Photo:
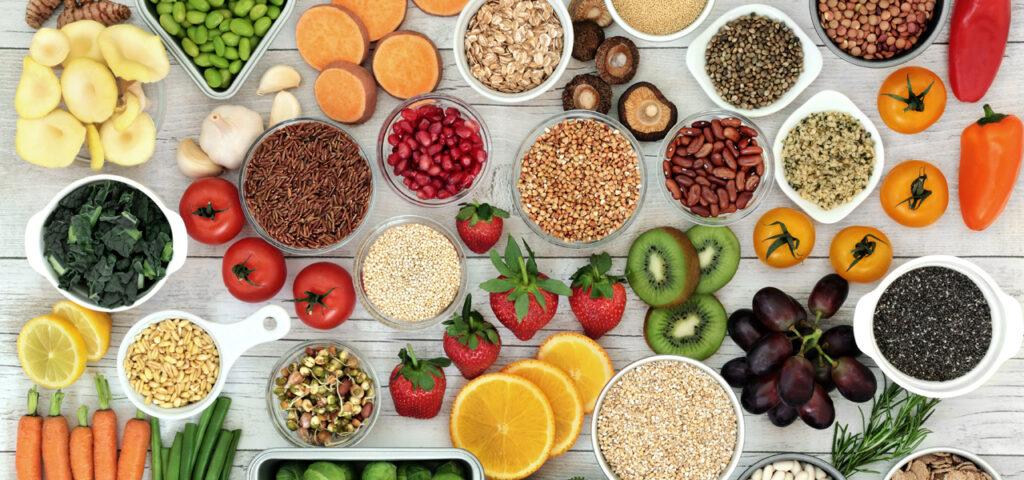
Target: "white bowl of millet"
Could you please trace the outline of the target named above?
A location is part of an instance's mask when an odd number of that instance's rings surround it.
[[[598,398],[591,422],[592,446],[599,464],[608,479],[639,480],[653,478],[676,478],[680,472],[688,472],[691,478],[729,479],[736,469],[741,456],[744,440],[743,411],[734,392],[719,374],[699,361],[684,357],[669,355],[655,355],[635,362],[619,371],[605,386]]]
[[[604,0],[606,6],[615,23],[633,37],[650,42],[670,42],[681,38],[693,32],[702,24],[712,11],[715,1],[711,0]]]

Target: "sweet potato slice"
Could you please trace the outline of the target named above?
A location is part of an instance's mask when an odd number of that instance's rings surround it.
[[[296,45],[302,58],[311,66],[318,70],[323,70],[327,65],[341,61],[349,62],[357,65],[363,62],[369,54],[369,39],[366,27],[354,12],[343,7],[327,4],[312,7],[306,10],[297,22],[296,29]]]
[[[371,118],[375,110],[377,99],[376,85],[373,78],[367,70],[360,66],[347,62],[342,61],[330,64],[322,70],[314,84],[314,95],[323,113],[333,120],[347,124],[360,124]]]
[[[372,69],[378,84],[389,94],[400,99],[407,99],[417,95],[433,91],[439,83],[442,75],[442,64],[440,55],[433,42],[420,33],[400,30],[387,35],[378,42],[372,60]]]
[[[356,14],[366,27],[370,41],[376,41],[399,28],[405,17],[407,9],[407,0],[332,0],[332,4],[346,8]]]
[[[468,0],[414,0],[414,3],[423,11],[431,15],[440,16],[453,16],[459,14],[468,2]]]

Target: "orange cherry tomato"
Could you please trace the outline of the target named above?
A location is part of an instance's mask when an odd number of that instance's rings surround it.
[[[767,265],[777,268],[787,268],[803,262],[813,249],[815,241],[815,230],[812,220],[805,213],[789,208],[781,207],[770,210],[761,216],[754,229],[753,240],[755,251],[759,259]]]
[[[948,206],[949,196],[947,180],[942,172],[934,165],[920,160],[909,160],[896,165],[887,175],[880,188],[880,198],[883,209],[891,218],[902,225],[910,227],[924,227],[937,221],[945,212]]]
[[[832,266],[838,274],[848,281],[867,283],[876,281],[887,273],[891,264],[893,257],[892,247],[889,239],[883,232],[874,227],[858,226],[852,226],[839,231],[833,239],[830,248],[830,258]]]
[[[947,101],[946,88],[941,78],[930,70],[920,67],[904,67],[890,74],[880,87],[877,101],[879,113],[884,122],[894,131],[906,134],[914,134],[923,131],[935,123],[943,115]]]

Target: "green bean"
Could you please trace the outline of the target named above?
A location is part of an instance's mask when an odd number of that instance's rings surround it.
[[[151,441],[151,476],[152,480],[162,480],[162,467],[161,456],[162,448],[159,424],[159,419],[156,417],[150,417]]]
[[[212,42],[207,42],[207,43],[200,45],[199,46],[199,51],[203,53],[206,53],[213,52],[214,48],[214,46]]]
[[[159,22],[162,28],[169,34],[173,36],[178,36],[181,32],[181,28],[179,24],[173,20],[172,15],[168,14],[163,14],[159,16]]]
[[[161,447],[161,453],[162,471],[163,479],[165,480],[167,479],[167,475],[170,452],[170,447]]]
[[[218,26],[222,22],[224,18],[220,12],[221,11],[213,11],[205,16],[204,25],[207,29],[212,29]]]
[[[184,429],[182,447],[180,462],[179,475],[180,479],[185,479],[191,477],[191,469],[192,451],[194,450],[194,446],[197,428],[197,424],[193,423],[188,423]]]
[[[237,48],[239,57],[242,61],[246,61],[250,59],[251,53],[251,42],[249,38],[241,38]]]
[[[216,444],[216,449],[212,456],[209,467],[206,472],[203,478],[206,480],[219,480],[224,467],[228,451],[234,435],[231,431],[225,430],[220,430]]]
[[[188,11],[186,15],[186,20],[193,25],[197,25],[205,23],[206,18],[207,14],[202,12],[196,11]]]
[[[236,47],[226,47],[223,57],[231,61],[239,59],[239,55]]]
[[[156,11],[158,15],[168,14],[172,14],[174,4],[170,3],[158,3],[156,7]]]
[[[265,35],[270,28],[272,23],[271,18],[267,17],[263,17],[257,20],[256,20],[253,26],[253,30],[254,34],[261,37]]]
[[[237,16],[241,17],[247,15],[252,8],[255,4],[254,0],[239,0],[236,4],[232,9],[232,12]]]
[[[167,474],[164,480],[179,480],[181,462],[181,458],[183,438],[183,433],[179,431],[175,434],[173,442],[171,447],[166,470]]]
[[[241,38],[236,34],[232,32],[224,32],[221,36],[224,43],[228,46],[237,46]]]
[[[214,38],[212,42],[214,46],[214,52],[219,56],[223,56],[225,52],[225,44],[223,36],[219,38]]]
[[[249,12],[249,18],[254,21],[266,15],[268,8],[265,4],[256,4]]]
[[[202,441],[210,423],[217,406],[220,402],[219,399],[205,409],[202,414],[197,428],[189,463],[194,467],[196,465]]]
[[[207,0],[188,0],[188,4],[194,9],[203,12],[208,12],[211,7]]]
[[[195,57],[194,61],[198,66],[203,67],[207,67],[211,66],[210,57],[212,56],[208,53],[201,53]]]
[[[213,67],[226,69],[230,63],[223,57],[218,55],[212,55],[209,60]]]
[[[184,3],[179,1],[174,3],[172,7],[172,16],[176,22],[181,23],[185,21],[186,17],[186,7]]]
[[[208,465],[210,460],[216,439],[217,433],[222,427],[226,415],[232,400],[228,397],[219,397],[214,405],[214,410],[202,439],[202,443],[198,451],[197,461],[194,464],[192,480],[200,480]],[[219,72],[217,72],[218,80],[220,80]]]
[[[196,57],[199,53],[199,49],[196,43],[194,43],[190,38],[184,38],[181,42],[181,46],[183,50],[187,54],[191,57]]]
[[[228,70],[232,75],[236,74],[241,70],[242,64],[242,60],[233,60],[229,65]]]
[[[222,78],[218,70],[214,68],[209,68],[204,71],[204,77],[208,85],[213,88],[219,88],[222,84]],[[194,478],[200,473],[194,472]]]
[[[248,19],[240,18],[233,18],[230,23],[230,31],[240,36],[244,36],[248,37],[254,35],[254,28],[252,23]]]
[[[279,7],[275,5],[272,5],[268,7],[268,9],[267,16],[273,20],[275,20],[279,17],[281,12],[280,7]]]
[[[230,474],[236,454],[238,444],[240,440],[241,430],[232,430],[233,437],[228,450],[224,468],[221,475],[220,480],[230,480]]]

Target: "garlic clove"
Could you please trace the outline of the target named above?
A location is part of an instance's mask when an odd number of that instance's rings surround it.
[[[291,88],[297,87],[301,81],[301,77],[298,71],[292,67],[287,65],[275,65],[267,70],[261,78],[256,95],[262,95],[277,92]]]
[[[185,138],[179,144],[177,154],[177,164],[182,173],[191,178],[198,178],[219,175],[224,169],[212,161],[193,139],[189,138]]]
[[[280,91],[275,96],[270,113],[268,127],[273,126],[283,121],[295,118],[301,115],[301,107],[297,99],[292,93],[285,91]]]

